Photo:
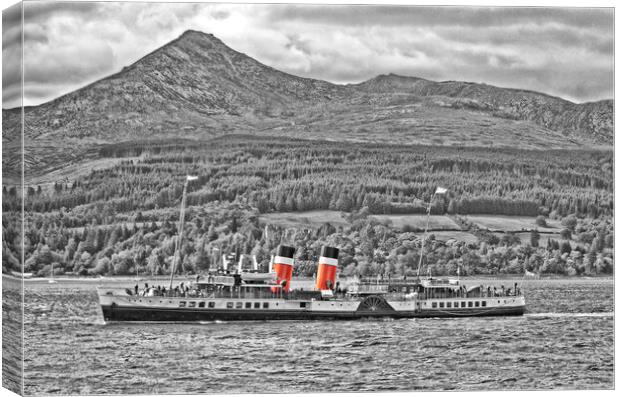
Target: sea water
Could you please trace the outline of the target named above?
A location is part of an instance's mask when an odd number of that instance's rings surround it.
[[[97,301],[96,286],[121,284],[130,288],[135,282],[60,280],[54,284],[36,280],[25,282],[24,388],[25,394],[101,394],[325,392],[354,391],[595,389],[613,388],[613,279],[531,280],[522,285],[527,304],[527,314],[521,317],[339,321],[221,322],[194,324],[105,324]],[[491,281],[511,287],[515,280]],[[477,285],[479,281],[467,280],[463,284]]]

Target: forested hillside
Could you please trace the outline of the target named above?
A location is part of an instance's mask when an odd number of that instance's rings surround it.
[[[183,250],[182,271],[189,273],[203,271],[213,264],[213,250],[256,254],[264,265],[277,245],[284,242],[299,247],[298,273],[312,276],[320,244],[327,243],[341,247],[341,268],[344,274],[414,273],[421,244],[421,234],[380,223],[371,214],[411,214],[424,212],[424,204],[438,185],[448,189],[448,195],[438,196],[433,206],[433,214],[448,214],[465,230],[475,235],[477,242],[432,239],[427,259],[436,273],[455,273],[457,264],[468,274],[522,273],[526,269],[542,273],[575,274],[610,273],[613,268],[613,153],[609,151],[535,151],[500,149],[356,144],[348,142],[325,142],[241,135],[224,137],[202,142],[189,141],[137,143],[98,146],[98,157],[119,159],[116,165],[48,186],[29,186],[26,199],[25,271],[48,276],[53,262],[57,273],[96,274],[161,274],[169,271],[174,247],[182,185],[186,175],[198,175],[198,180],[190,184],[188,197],[187,232]],[[476,226],[466,216],[473,214],[517,215],[536,217],[542,232],[546,219],[561,220],[564,230],[541,247],[539,234],[535,229],[526,241],[513,233],[497,234]],[[317,209],[343,211],[351,226],[337,228],[327,223],[315,228],[287,228],[259,224],[259,214]],[[21,201],[14,187],[3,187],[3,271],[18,269],[21,244],[18,219]]]

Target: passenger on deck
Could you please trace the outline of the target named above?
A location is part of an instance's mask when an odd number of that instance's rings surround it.
[[[137,283],[134,287],[135,294],[136,296],[138,295],[139,287]]]

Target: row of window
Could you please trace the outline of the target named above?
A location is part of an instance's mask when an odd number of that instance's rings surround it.
[[[226,307],[229,309],[237,308],[235,309],[253,309],[261,309],[261,302],[227,302]],[[179,301],[179,307],[187,307],[192,308],[196,307],[201,308],[205,308],[206,303],[208,308],[214,308],[216,303],[212,301],[208,302],[200,301],[201,302],[191,301]],[[269,309],[269,302],[262,302],[262,309]]]
[[[486,301],[470,301],[466,302],[461,300],[460,305],[461,308],[470,307],[486,307]],[[455,308],[459,308],[459,302],[439,302],[439,308],[450,308],[454,307]],[[438,306],[438,302],[432,302],[432,308],[437,308]]]

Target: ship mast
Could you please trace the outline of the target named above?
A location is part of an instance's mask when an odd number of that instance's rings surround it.
[[[170,282],[169,289],[172,290],[173,281],[174,275],[176,269],[177,263],[180,259],[180,252],[182,243],[183,235],[185,213],[186,199],[187,189],[189,182],[199,178],[196,176],[189,176],[189,174],[186,178],[183,189],[179,225],[179,235],[176,244],[175,255],[173,260],[173,264],[170,277]]]
[[[425,242],[427,237],[430,219],[430,216],[432,204],[436,195],[444,194],[448,191],[445,188],[437,187],[436,190],[431,197],[430,201],[428,202],[427,211],[427,217],[425,230],[423,238],[421,244],[421,249],[418,266],[416,274],[418,281],[420,277],[420,273],[424,251]]]

